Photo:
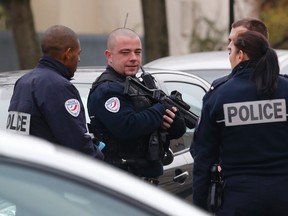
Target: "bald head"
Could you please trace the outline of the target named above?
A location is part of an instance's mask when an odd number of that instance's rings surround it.
[[[45,31],[41,41],[41,46],[43,54],[55,57],[57,56],[69,48],[74,49],[76,49],[79,45],[79,41],[78,37],[75,32],[71,29],[65,26],[59,25],[54,25],[49,28]]]
[[[133,38],[138,38],[140,39],[136,32],[128,28],[117,28],[109,34],[109,36],[107,40],[107,49],[112,50],[117,42],[117,38],[124,36],[126,37]]]
[[[108,61],[108,64],[118,73],[125,76],[135,76],[139,69],[142,63],[142,46],[140,38],[133,30],[126,28],[118,28],[111,32],[107,40],[107,48],[104,53],[104,54]]]

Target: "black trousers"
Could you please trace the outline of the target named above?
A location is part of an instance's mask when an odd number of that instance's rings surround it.
[[[288,216],[288,176],[248,176],[238,176],[228,178],[225,182],[222,207],[216,213],[217,216]]]

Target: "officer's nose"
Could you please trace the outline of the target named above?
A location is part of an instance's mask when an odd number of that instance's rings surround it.
[[[137,60],[137,55],[133,52],[131,52],[130,59],[131,60]]]

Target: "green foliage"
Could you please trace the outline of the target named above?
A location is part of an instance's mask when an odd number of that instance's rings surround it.
[[[272,47],[277,48],[284,49],[288,49],[288,17],[287,12],[288,8],[288,4],[284,4],[284,1],[275,1],[273,5],[267,6],[261,11],[260,15],[260,19],[264,21],[264,22],[267,26],[269,31],[269,40]]]
[[[209,20],[208,18],[204,17],[194,20],[195,26],[192,31],[190,45],[190,50],[191,52],[200,51],[209,51],[218,50],[222,48],[223,46],[223,35],[225,34],[226,30],[227,29],[220,29],[216,27],[217,22]]]
[[[5,30],[9,29],[9,25],[8,25],[6,12],[4,8],[1,4],[1,0],[0,3],[0,31],[7,31]]]
[[[5,22],[5,13],[4,9],[0,4],[0,30],[4,30],[3,29],[4,26],[3,26]]]

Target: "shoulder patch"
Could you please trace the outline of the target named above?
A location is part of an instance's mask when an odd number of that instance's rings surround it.
[[[113,113],[117,113],[119,111],[120,107],[120,102],[118,98],[117,97],[113,97],[109,99],[105,102],[105,108],[109,111]]]
[[[80,112],[80,102],[76,99],[70,99],[65,102],[65,107],[69,114],[70,114],[75,117],[79,117],[78,116]]]

